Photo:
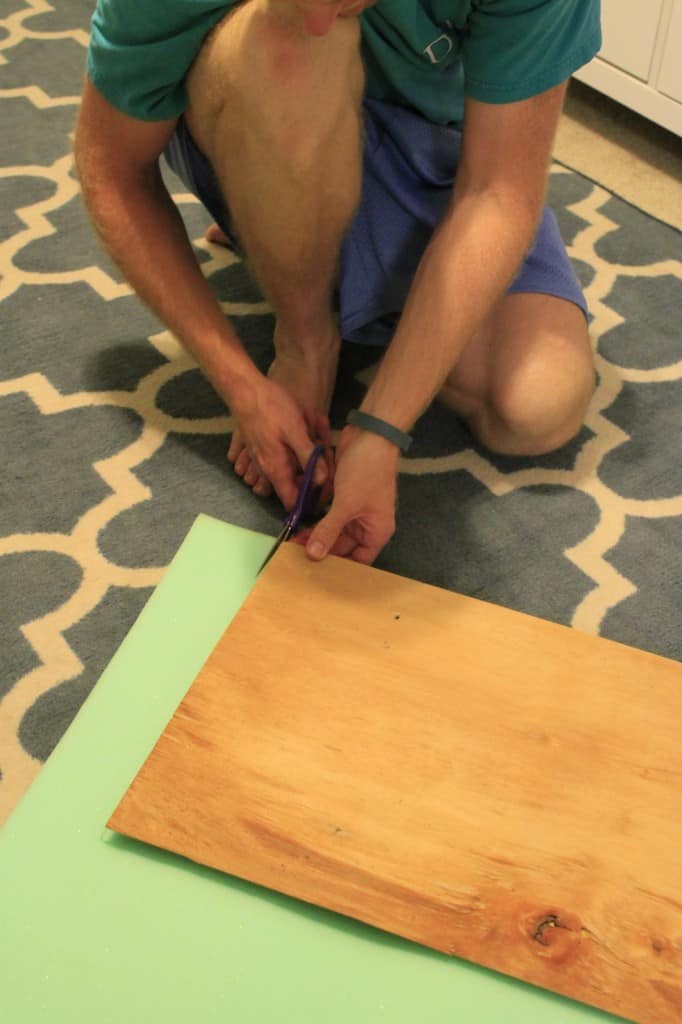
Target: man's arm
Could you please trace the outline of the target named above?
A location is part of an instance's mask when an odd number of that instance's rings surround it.
[[[201,272],[179,214],[162,181],[158,160],[174,129],[176,121],[144,122],[128,116],[114,108],[96,88],[86,79],[75,139],[76,162],[86,204],[96,229],[105,246],[141,299],[148,305],[193,354],[218,392],[224,397],[238,421],[248,448],[287,506],[294,503],[296,496],[295,475],[296,461],[304,465],[313,447],[300,411],[285,390],[260,374],[243,348]]]
[[[462,352],[506,290],[533,239],[544,201],[551,149],[565,89],[564,84],[530,99],[507,105],[491,105],[468,99],[465,112],[462,154],[451,204],[423,257],[394,338],[360,408],[407,432],[434,398]],[[307,541],[310,557],[322,557],[329,550],[370,563],[393,533],[397,449],[384,439],[347,426],[341,437],[333,506]]]

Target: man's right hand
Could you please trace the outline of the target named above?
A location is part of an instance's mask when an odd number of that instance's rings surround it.
[[[311,438],[311,431],[302,410],[284,387],[272,379],[263,376],[249,383],[248,391],[231,405],[236,421],[236,426],[228,452],[228,460],[233,463],[236,472],[259,495],[266,495],[272,486],[286,509],[290,509],[296,502],[298,490],[297,482],[319,438]],[[324,461],[320,460],[316,466],[314,483],[321,486],[327,481],[328,471]]]

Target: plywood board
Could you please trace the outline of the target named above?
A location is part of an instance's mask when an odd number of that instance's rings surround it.
[[[285,545],[268,566],[206,663],[109,822],[110,828],[200,862],[645,1024],[672,1024],[682,1019],[682,665],[614,643],[339,559],[311,564],[297,545]]]

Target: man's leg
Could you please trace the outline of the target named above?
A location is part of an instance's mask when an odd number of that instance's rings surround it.
[[[208,38],[187,78],[190,104],[186,117],[190,131],[216,172],[249,263],[276,315],[275,343],[276,357],[270,372],[293,393],[303,407],[326,414],[335,380],[340,340],[331,301],[342,237],[359,200],[361,176],[361,104],[363,81],[357,18],[339,19],[325,37],[310,36],[305,30],[300,12],[293,4],[249,0],[226,18]],[[236,434],[228,454],[239,474],[261,494],[267,491]]]
[[[439,395],[439,399],[465,419],[477,437],[492,451],[512,455],[539,455],[553,450],[568,442],[579,431],[594,388],[594,365],[585,317],[581,309],[570,301],[546,294],[514,293],[503,298],[475,338],[467,346]]]

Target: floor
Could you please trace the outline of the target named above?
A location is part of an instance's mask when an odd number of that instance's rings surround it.
[[[682,142],[680,138],[579,82],[572,80],[556,139],[554,153],[556,159],[599,183],[644,211],[682,230]]]

